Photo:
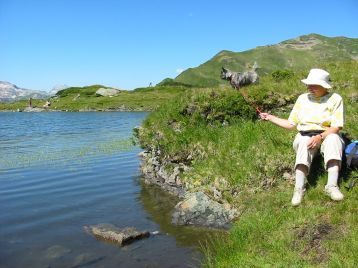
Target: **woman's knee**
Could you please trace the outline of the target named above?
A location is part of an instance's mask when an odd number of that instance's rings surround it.
[[[325,143],[341,143],[341,138],[338,134],[334,133],[329,133],[331,134],[328,134],[324,140]]]
[[[344,147],[344,143],[342,138],[337,134],[329,134],[324,140],[321,147],[321,152],[325,153],[328,152],[338,152],[341,156]]]

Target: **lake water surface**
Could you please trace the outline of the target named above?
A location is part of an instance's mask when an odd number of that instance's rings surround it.
[[[202,256],[198,249],[200,244],[211,236],[213,232],[187,227],[177,227],[170,224],[170,213],[177,200],[159,189],[141,183],[138,154],[141,149],[131,144],[132,129],[140,124],[148,113],[128,112],[90,113],[13,113],[1,112],[0,117],[0,267],[199,267]],[[110,243],[97,240],[83,231],[85,225],[108,223],[121,227],[131,226],[141,230],[160,231],[161,235],[154,236],[131,244],[122,248]]]

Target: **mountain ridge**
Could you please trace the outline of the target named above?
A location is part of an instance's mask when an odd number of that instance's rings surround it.
[[[188,84],[195,86],[218,86],[226,84],[220,77],[221,67],[226,67],[234,71],[243,71],[256,62],[260,68],[258,71],[260,75],[268,74],[276,70],[284,69],[303,70],[327,61],[358,60],[358,38],[351,38],[342,36],[336,37],[329,37],[313,33],[312,34],[304,35],[282,41],[276,44],[260,46],[245,51],[237,52],[226,50],[221,50],[210,59],[196,67],[187,69],[173,79],[176,82]]]
[[[0,102],[11,102],[23,99],[30,98],[42,99],[47,98],[50,96],[47,92],[43,91],[21,88],[9,82],[4,81],[0,81]]]

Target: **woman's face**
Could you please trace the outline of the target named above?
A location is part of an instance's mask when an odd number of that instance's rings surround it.
[[[310,93],[314,94],[316,97],[320,97],[325,95],[326,93],[327,95],[327,89],[319,85],[307,85],[307,89],[308,89]]]

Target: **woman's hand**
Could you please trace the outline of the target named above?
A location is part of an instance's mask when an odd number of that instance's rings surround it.
[[[271,121],[273,117],[271,114],[263,112],[264,113],[260,113],[259,115],[262,120]]]
[[[309,149],[313,149],[317,147],[321,144],[322,140],[322,137],[319,135],[314,135],[316,136],[312,136],[308,142],[307,147]]]

